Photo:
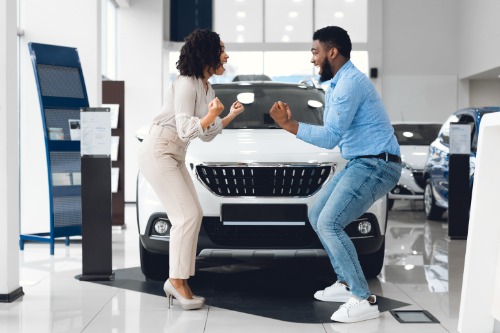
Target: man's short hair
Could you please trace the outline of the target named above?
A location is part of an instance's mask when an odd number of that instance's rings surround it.
[[[329,26],[316,30],[313,35],[313,40],[317,40],[329,48],[337,48],[340,54],[344,56],[345,58],[350,59],[350,53],[352,49],[352,44],[349,36],[346,30],[340,27],[336,26]]]

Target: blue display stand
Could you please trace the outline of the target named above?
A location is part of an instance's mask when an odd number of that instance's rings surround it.
[[[50,230],[42,233],[20,235],[20,249],[24,250],[24,241],[36,241],[50,243],[50,254],[53,255],[55,239],[65,237],[65,242],[68,247],[70,236],[80,236],[82,232],[81,185],[81,169],[79,132],[80,108],[89,106],[87,93],[78,53],[76,48],[34,43],[29,43],[29,47],[39,96],[45,142],[48,177],[50,209]]]

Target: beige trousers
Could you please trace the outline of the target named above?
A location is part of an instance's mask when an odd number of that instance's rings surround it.
[[[185,164],[185,158],[187,143],[181,141],[176,133],[159,125],[153,125],[148,136],[142,141],[139,152],[139,167],[142,174],[150,184],[161,201],[172,225],[170,233],[169,258],[169,278],[186,279],[195,274],[195,266],[197,242],[203,214],[193,183]]]

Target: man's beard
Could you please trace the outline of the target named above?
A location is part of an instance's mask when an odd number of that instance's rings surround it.
[[[326,57],[325,58],[323,64],[323,65],[321,68],[321,74],[319,80],[320,82],[324,82],[332,79],[334,76],[332,68]]]

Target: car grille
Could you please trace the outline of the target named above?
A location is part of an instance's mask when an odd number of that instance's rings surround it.
[[[317,192],[335,170],[336,163],[306,164],[240,164],[201,164],[196,166],[196,173],[198,178],[203,184],[207,188],[215,195],[229,197],[243,197],[247,196],[258,197],[307,197],[312,195]]]

